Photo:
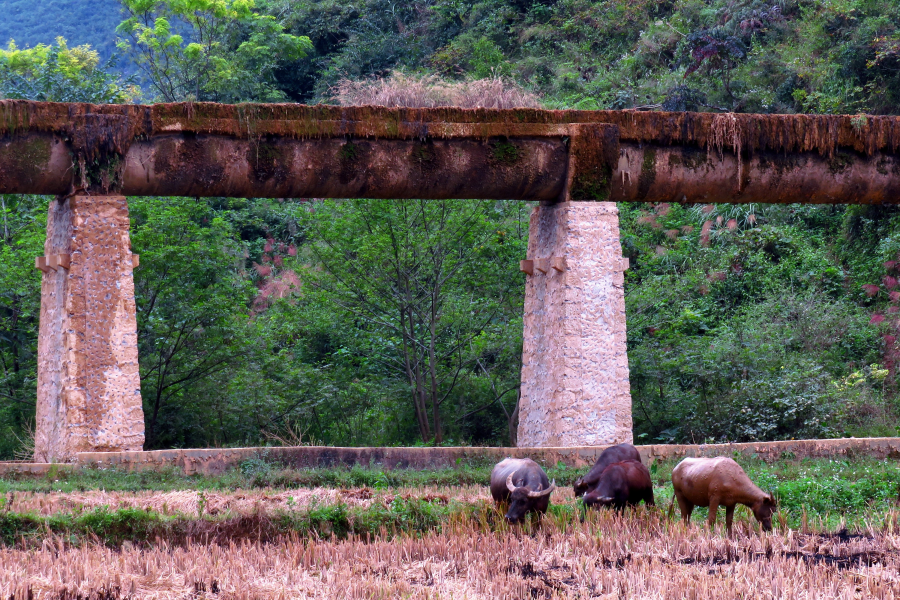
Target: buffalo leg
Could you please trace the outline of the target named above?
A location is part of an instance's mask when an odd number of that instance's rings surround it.
[[[643,499],[646,505],[653,506],[655,506],[655,502],[654,497],[652,490],[653,489],[649,489]]]
[[[712,530],[714,529],[716,520],[719,503],[719,499],[716,497],[711,497],[709,501],[708,524],[709,528]]]
[[[730,506],[726,506],[726,529],[729,536],[731,535],[732,531],[732,526],[733,516],[735,508],[735,504]]]
[[[676,495],[679,507],[684,523],[688,525],[694,506],[694,505],[686,500],[686,499]]]

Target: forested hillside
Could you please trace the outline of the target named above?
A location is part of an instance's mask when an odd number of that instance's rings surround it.
[[[120,6],[117,0],[0,0],[0,48],[6,48],[13,39],[18,47],[31,47],[41,44],[52,44],[59,36],[63,37],[73,46],[88,44],[98,51],[104,61],[110,58],[115,49],[115,28],[121,20]]]
[[[514,437],[521,348],[524,279],[517,267],[525,252],[529,206],[525,203],[132,198],[132,241],[142,265],[135,273],[142,383],[149,448],[280,443],[300,438],[329,444],[510,443]],[[140,90],[90,56],[73,34],[67,47],[0,53],[0,96],[113,102],[173,100],[343,102],[365,99],[534,103],[556,107],[797,113],[900,113],[900,5],[890,0],[775,1],[741,0],[517,0],[349,1],[122,0],[122,8],[93,2],[97,49],[110,47],[118,21],[121,53],[140,70]],[[631,264],[625,278],[629,352],[636,439],[645,442],[778,439],[795,437],[898,434],[897,362],[900,355],[900,212],[893,207],[706,205],[620,204],[622,247]],[[40,279],[32,258],[41,253],[47,198],[4,196],[0,213],[0,459],[27,445],[29,420],[34,414],[36,337]],[[0,17],[0,34],[28,43],[53,41],[20,26]]]

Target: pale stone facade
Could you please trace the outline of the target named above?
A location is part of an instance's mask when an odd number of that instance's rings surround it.
[[[38,258],[37,265],[43,272],[38,354],[38,383],[35,462],[66,462],[74,459],[77,452],[142,450],[144,438],[144,426],[139,377],[133,272],[135,258],[131,253],[127,202],[123,196],[75,196],[50,203],[44,257]]]
[[[531,214],[527,260],[522,263],[527,274],[524,325],[524,337],[518,441],[519,447],[589,446],[632,442],[631,402],[627,353],[623,283],[624,264],[619,237],[618,212],[614,202],[570,202],[542,203]]]

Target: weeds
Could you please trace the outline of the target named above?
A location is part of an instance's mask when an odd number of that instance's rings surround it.
[[[445,80],[435,75],[420,76],[408,75],[395,71],[387,78],[360,81],[342,80],[331,91],[334,99],[341,105],[403,107],[435,107],[450,106],[466,108],[541,108],[538,97],[510,80],[499,77],[458,82]]]

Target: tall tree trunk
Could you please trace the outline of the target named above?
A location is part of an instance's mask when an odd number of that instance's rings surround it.
[[[508,419],[508,428],[511,447],[517,447],[517,429],[518,425],[521,390],[518,390],[516,396],[516,402],[514,410]]]
[[[437,373],[435,346],[435,331],[436,321],[433,313],[430,325],[430,337],[428,349],[428,353],[429,371],[431,387],[430,391],[432,408],[435,437],[435,443],[439,444],[443,442],[442,430],[439,407]]]
[[[415,327],[411,311],[402,307],[400,311],[403,345],[403,354],[404,364],[412,395],[414,409],[421,438],[424,444],[431,440],[431,436],[427,413],[427,407],[423,393],[424,392],[421,380],[421,374],[420,361],[414,361],[417,357],[413,340],[415,339],[414,333]]]

